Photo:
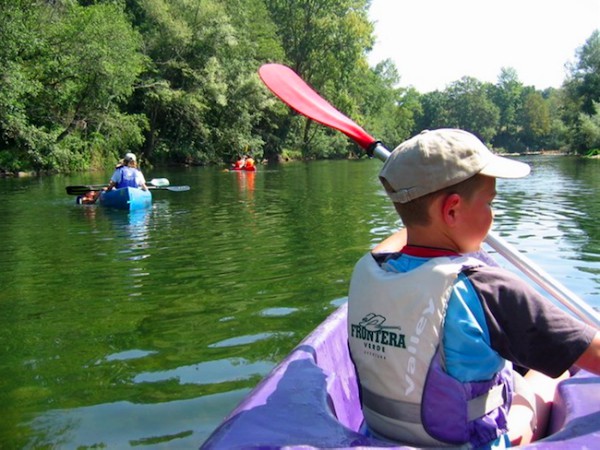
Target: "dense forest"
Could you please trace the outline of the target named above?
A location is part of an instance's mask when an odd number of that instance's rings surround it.
[[[226,164],[242,153],[252,154],[256,159],[274,161],[284,158],[345,158],[360,155],[357,146],[341,135],[291,112],[262,85],[256,71],[265,62],[278,62],[288,65],[334,105],[391,148],[424,128],[457,127],[469,130],[500,151],[533,151],[549,149],[588,154],[600,152],[600,31],[596,30],[579,49],[561,88],[541,90],[522,84],[514,68],[502,68],[495,85],[466,76],[448,85],[443,91],[420,93],[401,84],[401,70],[388,59],[370,68],[367,57],[374,42],[374,27],[368,18],[370,0],[0,0],[0,174],[27,171],[67,172],[98,169],[113,164],[126,150],[138,153],[145,164]]]

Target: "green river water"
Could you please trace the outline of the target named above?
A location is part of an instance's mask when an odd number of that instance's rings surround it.
[[[65,185],[105,183],[110,173],[0,180],[0,449],[61,449],[106,448],[186,449],[199,447],[221,420],[294,346],[344,300],[352,268],[359,257],[398,226],[397,216],[376,180],[380,161],[363,160],[301,163],[261,168],[255,173],[226,173],[217,168],[159,169],[145,171],[146,179],[167,177],[173,185],[190,185],[189,192],[155,191],[152,209],[135,213],[107,210],[99,206],[77,206],[65,192]],[[596,308],[600,306],[600,161],[561,157],[535,156],[522,158],[533,166],[533,174],[525,180],[499,182],[495,231]]]

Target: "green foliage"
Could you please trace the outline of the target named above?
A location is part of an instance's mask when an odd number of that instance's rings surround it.
[[[2,168],[12,170],[17,160],[22,168],[38,170],[74,170],[82,168],[82,162],[89,158],[82,154],[89,150],[89,133],[100,133],[106,122],[119,116],[119,105],[130,97],[134,83],[144,64],[144,59],[138,51],[141,41],[118,6],[110,3],[83,7],[69,3],[57,8],[41,2],[32,4],[10,17],[11,29],[22,31],[12,35],[29,39],[23,48],[20,42],[13,43],[17,57],[13,56],[3,76],[12,81],[0,90],[0,110],[9,111],[0,125],[1,142],[0,149],[13,157],[2,158],[8,164]]]
[[[548,104],[539,92],[531,92],[525,95],[522,107],[521,121],[522,127],[521,135],[522,137],[522,142],[530,148],[535,148],[537,142],[543,142],[542,138],[546,136],[550,133],[551,125],[551,118]]]
[[[492,99],[500,111],[500,117],[498,125],[498,131],[502,133],[512,134],[516,134],[520,128],[519,123],[519,115],[523,106],[522,99],[523,87],[514,68],[502,68],[499,76],[497,85],[491,89],[491,93]]]
[[[357,121],[361,119],[360,102],[361,93],[358,89],[360,79],[367,74],[368,68],[365,55],[373,43],[373,26],[368,20],[368,0],[341,0],[333,2],[328,0],[302,0],[292,2],[288,0],[264,0],[267,6],[286,55],[286,61],[297,73],[340,110]],[[278,137],[283,146],[288,138],[294,138],[307,158],[316,152],[322,155],[331,154],[331,148],[336,146],[335,140],[328,143],[321,135],[318,140],[311,134],[320,130],[305,120],[299,136],[290,136],[290,120],[285,118],[283,125],[277,128]]]
[[[265,26],[262,33],[255,27],[245,22],[252,10],[264,18],[266,14],[263,3],[247,1],[235,2],[242,6],[247,5],[250,10],[237,11],[235,16],[228,15],[228,8],[236,12],[231,4],[226,7],[215,1],[177,1],[150,0],[136,2],[132,12],[143,26],[146,50],[152,62],[150,69],[141,75],[142,80],[133,105],[135,111],[149,118],[144,153],[156,161],[170,161],[200,164],[230,160],[234,156],[247,149],[255,149],[255,155],[260,155],[263,141],[255,130],[262,117],[267,95],[256,74],[256,64],[253,59],[257,53],[278,48],[271,27]],[[253,43],[240,44],[241,38],[256,39]],[[241,27],[237,29],[231,24],[235,22]]]
[[[63,171],[84,170],[111,165],[126,151],[135,151],[149,163],[221,164],[230,162],[242,153],[252,153],[255,158],[279,159],[283,153],[312,159],[350,157],[363,154],[348,138],[291,112],[264,87],[257,77],[257,67],[266,62],[286,63],[336,107],[391,147],[425,128],[458,127],[470,130],[495,146],[515,150],[570,147],[584,152],[597,145],[598,119],[595,104],[600,101],[600,34],[595,31],[582,48],[562,89],[542,92],[523,86],[513,68],[502,68],[495,86],[466,76],[442,90],[424,94],[400,86],[401,74],[389,59],[369,68],[366,57],[374,42],[373,25],[368,19],[369,0],[137,0],[84,1],[0,0],[0,171],[38,170]]]
[[[446,90],[442,92],[437,91],[424,95],[422,101],[423,112],[419,119],[418,123],[422,129],[447,127],[460,128],[467,130],[477,135],[485,142],[489,142],[497,135],[500,121],[500,109],[494,102],[491,94],[493,86],[482,83],[471,77],[465,77],[450,84]]]
[[[451,115],[455,121],[451,126],[467,130],[477,135],[485,142],[490,142],[497,132],[500,119],[500,111],[498,107],[492,100],[489,95],[490,87],[471,77],[463,77],[462,79],[451,84],[447,90],[449,97],[449,107]]]
[[[596,30],[588,39],[584,45],[577,51],[578,61],[571,73],[574,82],[577,86],[577,94],[582,101],[582,112],[589,115],[594,114],[594,103],[600,101],[600,30]]]
[[[593,103],[595,113],[591,115],[580,113],[580,134],[585,146],[588,150],[597,150],[600,146],[600,104],[596,102]]]
[[[600,30],[596,30],[577,52],[578,61],[571,68],[571,77],[564,83],[565,97],[565,109],[564,120],[568,128],[569,143],[571,147],[584,154],[591,149],[595,140],[596,106],[600,99]]]

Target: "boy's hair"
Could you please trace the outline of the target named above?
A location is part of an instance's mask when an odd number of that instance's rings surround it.
[[[447,196],[455,193],[468,201],[481,185],[483,185],[486,176],[478,174],[456,184],[425,195],[405,203],[393,202],[395,208],[405,226],[424,226],[430,224],[429,207],[434,200],[440,196]],[[380,179],[387,193],[392,191],[391,187],[385,178]]]

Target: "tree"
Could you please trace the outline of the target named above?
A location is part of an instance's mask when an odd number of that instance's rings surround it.
[[[415,125],[415,116],[420,110],[419,95],[415,90],[396,87],[400,80],[397,69],[391,60],[384,60],[371,69],[367,70],[362,76],[356,76],[353,82],[352,90],[359,93],[356,97],[356,101],[361,114],[354,118],[380,140],[390,145],[395,145],[409,137]]]
[[[499,132],[515,136],[519,130],[518,120],[520,111],[522,105],[521,98],[523,87],[514,68],[502,68],[493,94],[494,103],[498,106],[500,114],[499,127]]]
[[[590,117],[595,115],[595,103],[600,101],[600,30],[595,30],[583,46],[577,50],[576,54],[578,59],[571,67],[570,76],[563,85],[566,94],[564,104],[565,108],[564,119],[569,129],[569,140],[571,147],[582,153],[589,151],[589,140],[584,134],[582,128],[582,114]]]
[[[591,115],[582,113],[580,118],[581,124],[581,136],[585,147],[590,151],[587,153],[592,153],[597,155],[600,154],[600,103],[594,103],[595,113]]]
[[[564,107],[565,91],[561,89],[552,88],[548,88],[541,93],[547,105],[550,116],[550,129],[548,133],[543,139],[541,143],[541,148],[550,149],[563,149],[567,147],[568,130],[566,125],[562,118]]]
[[[25,167],[29,164],[27,151],[19,149],[20,136],[28,125],[27,120],[26,103],[27,97],[37,89],[37,84],[32,80],[27,72],[24,62],[33,56],[37,51],[39,40],[35,38],[38,9],[30,2],[26,0],[16,0],[12,2],[6,1],[0,1],[0,57],[0,171],[16,171]]]
[[[522,127],[521,135],[522,141],[528,148],[536,150],[540,148],[540,144],[544,142],[544,138],[549,135],[551,128],[551,117],[548,104],[539,92],[533,90],[525,96],[522,113],[520,116]]]
[[[458,81],[451,83],[447,89],[448,100],[447,101],[447,106],[449,113],[450,126],[463,129],[469,131],[478,136],[485,142],[490,142],[492,138],[496,135],[500,118],[500,113],[499,109],[493,102],[488,94],[491,85],[482,83],[474,78],[470,77],[464,77]]]
[[[286,62],[307,82],[344,113],[356,119],[360,117],[359,101],[357,97],[361,94],[353,89],[357,77],[364,76],[368,67],[365,56],[367,50],[371,49],[373,42],[373,27],[367,16],[368,0],[264,0],[267,6],[286,54]],[[305,154],[314,151],[315,147],[308,149],[315,132],[324,133],[310,121],[306,120],[297,134],[289,134],[297,120],[289,117],[282,120],[279,130],[280,136],[283,142],[290,136]],[[326,152],[329,146],[326,139],[321,139],[320,151]],[[337,138],[333,138],[332,144],[338,143]]]
[[[500,113],[498,126],[498,130],[492,141],[495,146],[506,148],[518,148],[523,145],[519,141],[519,136],[522,125],[520,121],[523,104],[523,92],[524,88],[522,84],[518,79],[517,71],[513,68],[502,68],[496,85],[490,88],[491,98],[498,108]]]
[[[119,105],[130,96],[137,77],[143,68],[144,60],[138,49],[142,42],[125,17],[121,8],[111,3],[83,7],[69,3],[57,6],[41,3],[26,7],[21,19],[28,21],[16,28],[35,37],[35,45],[27,44],[16,53],[21,56],[12,59],[12,74],[20,74],[24,88],[9,100],[3,93],[1,102],[5,108],[16,108],[19,112],[3,123],[4,147],[0,161],[9,159],[18,160],[20,165],[38,170],[69,170],[82,167],[93,158],[92,150],[100,147],[116,150],[114,143],[123,144],[123,136],[128,137],[127,145],[139,145],[141,141],[141,129],[144,125],[142,118],[122,115]],[[95,141],[102,144],[95,147],[89,144]],[[31,27],[28,31],[24,31],[24,26]]]
[[[152,62],[151,68],[142,75],[143,82],[131,107],[148,117],[150,122],[144,153],[156,160],[166,160],[198,164],[227,160],[246,149],[260,150],[264,141],[255,130],[267,101],[266,92],[259,82],[256,73],[255,51],[266,48],[277,48],[274,38],[268,36],[269,26],[263,27],[264,33],[246,28],[234,28],[232,21],[242,25],[250,11],[231,16],[226,6],[211,0],[151,0],[147,1],[132,1],[129,7],[135,21],[143,30],[146,51]],[[259,37],[265,48],[248,43],[241,45],[239,40],[246,36]],[[259,4],[249,1],[239,3],[259,8]]]
[[[600,30],[595,30],[583,46],[577,50],[578,61],[571,71],[572,80],[576,85],[576,89],[577,95],[582,99],[582,112],[592,116],[595,112],[595,103],[600,101]]]

